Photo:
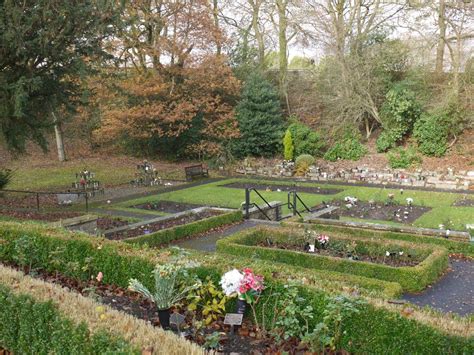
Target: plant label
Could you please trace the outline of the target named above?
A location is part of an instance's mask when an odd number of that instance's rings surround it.
[[[170,317],[170,324],[175,324],[178,328],[185,320],[185,316],[178,313],[172,313]]]
[[[236,325],[241,325],[243,320],[243,314],[232,313],[228,313],[225,315],[224,324],[233,326]]]
[[[315,251],[315,245],[314,244],[310,244],[309,247],[309,252],[314,253]]]

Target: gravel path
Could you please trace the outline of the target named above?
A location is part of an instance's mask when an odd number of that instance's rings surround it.
[[[227,228],[222,231],[217,232],[208,234],[202,237],[183,240],[179,242],[175,243],[175,245],[184,248],[193,249],[202,251],[213,252],[216,250],[216,242],[220,239],[233,234],[253,227],[258,225],[279,226],[279,222],[275,222],[255,220],[245,220],[244,222],[231,226]]]
[[[429,306],[443,312],[449,312],[456,313],[463,316],[474,314],[474,261],[450,259],[450,270],[440,281],[433,285],[428,287],[423,293],[417,294],[404,294],[403,299],[419,306]]]

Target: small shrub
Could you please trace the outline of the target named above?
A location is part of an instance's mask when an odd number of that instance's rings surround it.
[[[11,181],[13,177],[13,172],[9,169],[0,169],[0,190],[5,188]]]
[[[412,147],[406,149],[400,148],[396,149],[388,153],[389,166],[392,168],[403,168],[403,169],[411,167],[413,165],[420,164],[422,160],[417,154],[415,149]]]
[[[284,159],[288,161],[289,161],[293,160],[294,152],[294,148],[293,141],[291,133],[292,132],[288,129],[285,134],[283,141],[284,151]]]
[[[294,149],[294,156],[298,156],[303,154],[307,154],[315,156],[321,156],[322,151],[324,144],[319,134],[313,130],[309,127],[301,123],[293,123],[287,128],[291,133]]]
[[[329,149],[324,156],[324,159],[330,161],[335,161],[339,159],[346,160],[358,160],[367,153],[367,148],[361,144],[356,134],[352,133],[346,133],[344,138],[334,144],[334,146]]]
[[[421,118],[415,123],[413,134],[417,142],[419,151],[425,155],[439,157],[445,155],[448,145],[448,132],[449,128],[448,119],[444,114],[423,114]]]
[[[309,167],[313,164],[315,160],[312,156],[307,154],[304,154],[297,157],[295,163],[295,175],[299,176],[303,176],[307,173],[309,172]]]
[[[403,130],[397,129],[393,128],[395,129],[388,129],[383,131],[378,138],[376,142],[376,150],[380,153],[388,151],[390,149],[395,147],[398,142],[402,139],[404,134]]]

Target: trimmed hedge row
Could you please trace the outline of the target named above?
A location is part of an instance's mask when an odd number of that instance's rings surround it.
[[[241,211],[225,213],[224,214],[208,218],[187,224],[166,229],[146,235],[125,239],[123,241],[128,243],[137,244],[146,244],[152,247],[155,247],[167,244],[173,241],[192,236],[197,234],[206,232],[214,228],[228,224],[234,223],[242,220],[243,216]]]
[[[204,353],[202,348],[174,334],[155,327],[143,320],[138,319],[105,305],[55,284],[46,282],[0,264],[0,290],[7,290],[7,297],[0,297],[0,309],[5,308],[5,321],[0,326],[0,333],[7,334],[5,339],[0,335],[0,345],[9,344],[8,348],[20,349],[24,347],[22,340],[37,342],[42,346],[52,343],[47,351],[34,351],[30,350],[23,353],[34,354],[58,353],[57,351],[52,351],[56,343],[65,344],[59,353],[71,354],[95,354],[112,353],[116,354],[141,353],[143,349],[154,349],[153,353],[160,353],[169,355],[192,354],[200,355]],[[43,312],[39,317],[33,312],[33,320],[23,312],[30,310],[28,306],[32,303],[46,305],[46,312],[44,307],[40,307]],[[54,329],[61,318],[67,319],[66,323],[60,322],[58,332],[59,340],[55,337],[49,338],[50,331]],[[77,338],[72,329],[85,329],[87,333],[81,332]],[[68,334],[60,333],[65,330],[70,333],[70,339],[79,339],[69,344]],[[16,329],[20,333],[26,331],[23,336],[10,337],[16,333]],[[14,302],[25,297],[28,301],[25,308],[24,302]],[[86,347],[87,340],[91,341],[90,348]],[[19,316],[14,316],[15,309]],[[95,341],[97,337],[99,342]]]
[[[0,345],[11,352],[21,354],[95,354],[114,353],[129,354],[133,353],[140,354],[139,349],[133,348],[125,340],[110,336],[105,332],[94,334],[90,334],[86,324],[76,325],[70,320],[61,315],[51,302],[37,302],[29,295],[15,295],[4,285],[0,285]]]
[[[359,314],[344,322],[343,347],[350,352],[357,353],[384,354],[402,354],[406,353],[427,354],[439,353],[462,354],[471,354],[474,350],[472,324],[465,320],[417,309],[407,318],[401,310],[403,306],[389,304],[383,301],[368,298],[369,303],[362,307]],[[156,263],[166,261],[165,256],[154,251],[96,238],[87,238],[83,236],[45,228],[23,226],[13,223],[0,224],[0,260],[7,260],[11,258],[12,246],[21,236],[28,236],[44,249],[41,254],[48,254],[48,248],[55,251],[57,247],[65,247],[64,263],[81,261],[80,265],[87,265],[92,262],[95,271],[99,270],[104,272],[104,282],[121,286],[127,285],[130,277],[140,278],[149,288],[153,283],[151,272]],[[241,266],[253,267],[259,274],[261,262],[236,257],[231,260],[226,256],[215,254],[195,254],[196,258],[201,260],[204,266],[198,270],[201,277],[209,275],[217,282],[223,270]],[[301,294],[314,309],[314,316],[309,325],[313,327],[322,320],[322,313],[327,305],[330,294],[323,289],[309,286],[301,286]],[[89,277],[87,271],[67,268],[40,258],[38,263],[43,262],[49,268],[84,279]],[[271,273],[265,274],[267,287],[276,290],[283,287],[284,280],[277,279],[280,273],[284,274],[285,269],[277,266]],[[259,306],[265,302],[259,302]]]
[[[217,241],[217,252],[235,255],[251,255],[257,258],[280,262],[312,269],[327,270],[362,276],[399,283],[405,291],[420,291],[439,277],[448,266],[448,252],[445,248],[429,247],[431,250],[402,242],[397,243],[401,247],[417,251],[422,255],[430,253],[425,259],[415,266],[411,267],[394,267],[382,264],[371,263],[362,261],[356,261],[340,258],[281,249],[261,247],[256,245],[270,237],[274,240],[284,240],[292,245],[298,237],[291,228],[277,230],[261,227],[257,227]],[[393,248],[393,244],[388,244],[382,241],[366,240],[359,238],[357,243],[368,248],[378,244],[382,247]],[[349,242],[352,240],[330,235],[330,240],[340,240]]]
[[[360,238],[373,238],[382,239],[397,240],[443,247],[447,249],[451,253],[458,253],[474,257],[474,243],[465,242],[442,238],[422,235],[414,235],[400,232],[378,231],[369,229],[333,226],[309,223],[298,223],[294,222],[288,223],[285,222],[281,225],[295,227],[307,227],[322,233],[336,233],[341,236]]]

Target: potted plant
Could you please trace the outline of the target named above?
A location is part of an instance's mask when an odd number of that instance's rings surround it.
[[[238,295],[236,313],[241,314],[245,314],[246,305],[255,303],[262,290],[264,289],[263,276],[259,275],[255,275],[251,269],[246,268],[241,271],[234,269],[224,274],[221,279],[220,283],[226,296],[231,296]]]
[[[135,279],[131,279],[129,282],[129,289],[139,293],[157,305],[160,324],[165,329],[169,329],[170,325],[170,310],[172,306],[184,298],[191,291],[199,287],[201,283],[197,282],[190,286],[179,287],[179,278],[185,271],[185,266],[178,264],[166,264],[162,265],[157,265],[153,272],[155,280],[155,293],[150,292],[142,283]]]

